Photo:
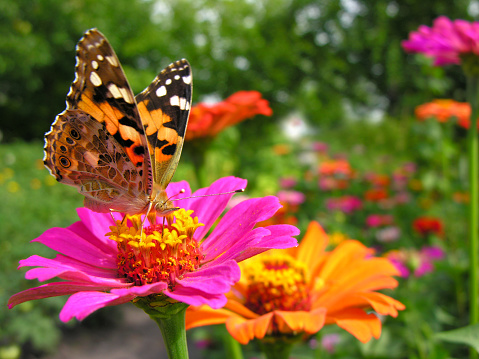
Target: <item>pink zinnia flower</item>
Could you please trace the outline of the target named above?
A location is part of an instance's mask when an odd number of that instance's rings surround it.
[[[417,32],[411,32],[408,40],[402,42],[402,46],[406,51],[416,53],[421,53],[434,59],[434,65],[439,66],[451,64],[461,64],[461,55],[471,53],[479,56],[479,22],[472,23],[464,20],[456,20],[452,21],[443,15],[435,19],[431,28],[421,24]]]
[[[238,262],[272,248],[287,248],[298,245],[296,239],[290,237],[299,233],[298,229],[289,225],[277,225],[255,228],[256,223],[270,218],[281,206],[277,197],[252,198],[242,202],[225,214],[207,237],[207,234],[224,210],[232,195],[173,200],[175,206],[182,206],[165,225],[150,223],[151,216],[145,222],[142,229],[140,216],[133,216],[123,221],[121,214],[113,213],[116,221],[107,213],[96,213],[84,208],[78,209],[79,221],[66,228],[51,228],[34,240],[60,252],[53,260],[35,255],[20,261],[20,267],[35,266],[26,273],[26,278],[42,281],[57,278],[62,280],[23,291],[12,296],[9,301],[9,308],[29,300],[65,295],[71,295],[60,313],[60,319],[65,322],[75,317],[80,320],[102,307],[120,304],[151,295],[163,295],[190,305],[206,304],[215,308],[222,307],[226,302],[225,294],[240,277]],[[196,191],[193,196],[212,194],[230,191],[245,187],[247,180],[231,177],[218,180],[209,187]],[[170,183],[167,190],[169,196],[180,193],[181,189],[186,190],[182,197],[191,197],[191,191],[187,182]]]
[[[421,250],[411,249],[405,249],[389,251],[385,255],[395,266],[400,272],[401,277],[408,278],[413,271],[415,277],[420,277],[432,272],[434,269],[434,262],[445,258],[445,254],[444,250],[437,246],[424,246]]]
[[[366,219],[366,225],[369,227],[376,227],[385,226],[393,224],[395,218],[391,215],[375,214],[370,214]]]
[[[361,200],[357,197],[353,196],[341,196],[343,197],[331,198],[327,199],[326,204],[327,210],[338,210],[343,212],[347,214],[354,212],[354,211],[362,208],[362,204]]]
[[[306,197],[302,192],[290,190],[282,190],[277,193],[278,199],[279,197],[280,202],[285,203],[287,203],[293,206],[296,206],[301,204],[305,201]]]

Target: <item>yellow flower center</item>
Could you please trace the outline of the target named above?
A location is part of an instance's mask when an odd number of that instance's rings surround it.
[[[192,238],[196,229],[204,224],[198,222],[198,217],[191,218],[192,210],[180,209],[167,218],[167,224],[157,224],[142,228],[141,215],[127,215],[125,219],[116,221],[116,226],[110,226],[111,232],[106,234],[109,238],[117,242],[118,252],[117,261],[118,275],[137,285],[141,285],[164,281],[172,288],[176,279],[186,273],[194,271],[199,267],[202,256],[199,242]]]
[[[254,258],[246,262],[242,268],[243,278],[248,282],[246,300],[245,306],[254,312],[261,315],[275,310],[294,311],[306,311],[311,309],[311,305],[310,290],[307,281],[307,268],[303,263],[299,262],[287,255],[276,255],[265,255]]]

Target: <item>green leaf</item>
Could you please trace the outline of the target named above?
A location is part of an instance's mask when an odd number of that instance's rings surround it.
[[[474,324],[476,325],[472,325],[449,331],[435,334],[435,338],[441,340],[454,343],[461,344],[466,344],[474,348],[479,353],[479,324]]]

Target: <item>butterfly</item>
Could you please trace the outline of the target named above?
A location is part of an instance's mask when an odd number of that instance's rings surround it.
[[[95,29],[89,29],[77,44],[75,76],[66,100],[67,108],[57,116],[45,138],[45,151],[44,164],[59,182],[76,187],[84,197],[84,206],[96,212],[118,211],[128,214],[148,213],[155,211],[157,215],[164,216],[178,209],[173,206],[165,191],[175,172],[181,155],[191,105],[192,87],[192,75],[189,63],[184,59],[174,62],[162,71],[144,91],[134,97],[117,56],[105,36]]]

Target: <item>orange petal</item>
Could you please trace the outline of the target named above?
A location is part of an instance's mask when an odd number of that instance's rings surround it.
[[[322,255],[328,243],[328,236],[318,222],[311,221],[309,225],[305,235],[296,249],[295,257],[298,261],[302,262],[309,268],[313,271],[317,264],[321,262],[323,256]]]
[[[380,337],[381,331],[381,322],[373,313],[367,314],[362,309],[352,308],[351,309],[332,314],[328,313],[326,321],[328,323],[335,323],[340,327],[344,329],[350,333],[363,343],[368,342],[373,337],[377,339]]]
[[[187,308],[185,321],[186,323],[186,330],[197,327],[209,325],[220,324],[225,323],[227,319],[236,314],[227,310],[221,309],[214,310],[209,307],[205,305],[200,307],[193,307],[191,306]]]
[[[310,312],[302,311],[297,311],[293,312],[287,311],[275,311],[275,321],[278,325],[278,330],[283,333],[302,333],[313,334],[318,332],[324,325],[326,314],[326,308],[319,308]]]
[[[229,299],[227,303],[224,308],[229,310],[247,319],[251,319],[259,317],[258,316],[258,315],[247,308],[239,302],[235,300]]]
[[[262,339],[268,331],[268,329],[272,330],[271,322],[273,317],[273,313],[269,313],[254,319],[248,320],[240,317],[234,316],[229,318],[226,322],[226,327],[231,336],[239,342],[244,345],[254,338]]]

